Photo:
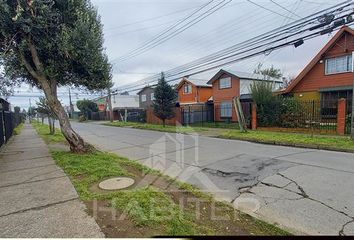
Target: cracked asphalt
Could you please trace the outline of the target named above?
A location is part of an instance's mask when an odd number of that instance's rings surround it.
[[[173,134],[135,129],[110,127],[91,123],[73,123],[73,127],[90,143],[106,151],[113,152],[137,161],[184,181],[193,184],[206,191],[211,193],[218,199],[228,201],[241,210],[266,221],[280,225],[296,234],[325,235],[354,235],[354,154],[288,147],[265,145],[233,140],[228,140],[192,135]]]

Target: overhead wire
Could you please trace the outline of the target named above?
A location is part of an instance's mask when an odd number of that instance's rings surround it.
[[[149,46],[147,46],[139,51],[138,53],[133,54],[133,55],[121,60],[121,61],[125,61],[131,58],[135,57],[144,53],[150,50],[176,36],[195,25],[212,14],[219,10],[226,5],[232,1],[233,0],[229,0],[225,3],[222,3],[226,1],[224,0],[223,1],[205,12],[201,14],[201,15],[190,21],[181,27],[177,28],[174,32],[169,35],[166,36]]]
[[[205,65],[217,62],[215,60],[211,62],[206,63],[208,64],[204,63],[204,64],[197,67],[191,68],[193,69],[188,69],[178,73],[173,74],[175,75],[176,74],[181,74],[187,71],[190,71],[194,69],[199,68],[202,66],[207,66]],[[241,53],[243,52],[239,53],[235,55],[228,56],[225,58],[224,56],[224,59],[217,59],[217,61],[221,61],[231,57],[236,56],[240,54],[243,54]],[[276,42],[283,40],[284,40],[284,38],[282,39],[283,38],[277,40],[279,41]],[[265,45],[260,45],[262,46],[258,46],[256,49],[263,46]],[[172,74],[167,75],[169,76],[173,76],[174,75]],[[246,50],[249,51],[249,50],[250,49]],[[297,34],[299,34],[298,32]],[[252,48],[251,50],[253,50]]]
[[[153,43],[162,36],[174,29],[175,27],[192,17],[212,3],[215,0],[212,0],[204,4],[195,11],[194,11],[190,14],[169,27],[148,41],[144,43],[139,47],[127,53],[120,57],[119,57],[112,61],[113,62],[119,61],[124,58],[133,54],[137,51],[138,51],[150,44]]]
[[[276,31],[274,30],[279,30],[279,28],[276,29],[271,31],[265,34],[262,34],[256,37],[238,44],[226,49],[227,51],[224,50],[218,53],[218,55],[213,54],[209,56],[215,57],[223,56],[231,50],[234,51],[235,49],[234,47],[236,46],[244,48],[246,43],[251,44],[257,43],[253,41],[254,39],[259,42],[259,37],[263,37],[261,40],[265,41],[264,36],[268,37],[267,38],[267,40],[271,37],[276,37],[273,35]],[[178,70],[186,67],[192,65],[189,63],[187,64],[186,64],[168,71],[168,73],[173,72],[173,70]],[[197,63],[212,59],[208,56],[197,60]],[[297,21],[294,23],[300,23],[294,26],[298,27],[300,26],[304,23],[302,22]],[[317,15],[314,15],[315,17],[308,20],[306,21],[308,22],[317,19]],[[283,30],[282,34],[284,34],[284,30],[289,30],[289,27],[285,29],[281,29]],[[321,13],[328,11],[328,9],[326,9],[320,12]],[[335,9],[334,12],[338,10],[339,9]],[[196,61],[195,61],[191,63],[196,63]],[[151,79],[157,76],[153,76]],[[143,81],[146,82],[146,79]],[[305,18],[308,19],[308,17]],[[310,17],[312,16],[311,14]]]

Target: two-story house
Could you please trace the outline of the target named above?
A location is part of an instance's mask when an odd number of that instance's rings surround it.
[[[137,94],[139,97],[139,107],[143,109],[145,109],[149,108],[153,105],[154,97],[154,92],[155,88],[151,86],[146,86],[137,93]]]
[[[178,102],[179,102],[181,106],[188,105],[197,105],[204,104],[211,100],[212,94],[212,86],[207,84],[208,81],[206,80],[197,79],[183,78],[177,86],[176,89],[178,92]]]
[[[323,108],[337,107],[335,101],[341,98],[345,98],[349,101],[351,101],[353,96],[353,80],[354,82],[353,65],[354,39],[354,30],[348,27],[342,27],[335,35],[292,82],[285,91],[285,94],[304,100],[321,100]]]
[[[233,104],[233,99],[236,97],[241,97],[251,94],[250,87],[254,82],[263,81],[268,81],[273,83],[274,90],[280,89],[283,83],[281,80],[277,79],[270,78],[266,78],[262,75],[251,73],[240,72],[232,70],[224,70],[222,69],[217,73],[209,80],[208,84],[212,84],[212,93],[214,104],[214,117],[215,121],[224,121],[229,120],[234,122],[237,121],[236,113]]]

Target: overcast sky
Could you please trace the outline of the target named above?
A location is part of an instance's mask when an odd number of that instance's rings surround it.
[[[165,71],[215,52],[270,30],[284,25],[300,17],[304,17],[314,12],[331,6],[343,1],[331,0],[327,1],[315,0],[273,0],[284,8],[282,8],[268,0],[253,0],[258,4],[272,10],[270,11],[257,6],[246,0],[233,0],[222,8],[187,30],[173,38],[143,54],[125,61],[116,61],[121,57],[142,45],[205,4],[211,0],[96,0],[92,0],[100,15],[104,28],[106,53],[113,64],[115,87],[131,83],[160,72]],[[271,53],[267,56],[260,56],[226,67],[239,71],[252,72],[259,62],[267,66],[273,65],[282,70],[284,76],[296,76],[333,35],[333,33],[306,42],[299,48],[290,47]],[[15,96],[10,98],[11,104],[27,108],[30,98],[33,104],[38,100],[39,90],[23,86],[17,90]],[[60,88],[60,98],[64,104],[68,104],[68,88]],[[73,90],[77,94],[73,96],[73,101],[84,98],[95,98]],[[206,79],[212,76],[218,70],[214,70],[197,77]],[[223,0],[214,0],[215,5]]]

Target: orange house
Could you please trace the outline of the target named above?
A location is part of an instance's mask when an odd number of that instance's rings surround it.
[[[212,94],[212,86],[208,85],[206,80],[192,79],[183,78],[176,88],[178,92],[178,100],[181,106],[185,105],[204,104],[210,100],[211,100]]]
[[[342,27],[335,35],[304,69],[291,83],[285,90],[285,94],[305,100],[322,100],[322,105],[326,102],[331,105],[329,100],[337,100],[341,98],[345,98],[351,101],[353,94],[353,80],[354,82],[353,65],[354,39],[354,30],[348,27]],[[332,106],[322,106],[329,108]]]
[[[247,96],[249,99],[250,91],[250,87],[254,82],[261,81],[269,81],[273,82],[274,90],[281,89],[282,81],[278,79],[264,79],[264,76],[258,74],[241,72],[230,70],[225,70],[221,69],[218,73],[211,78],[208,84],[212,84],[213,93],[214,109],[214,117],[215,121],[224,121],[229,120],[235,122],[237,121],[236,113],[233,106],[233,98],[238,97]]]

